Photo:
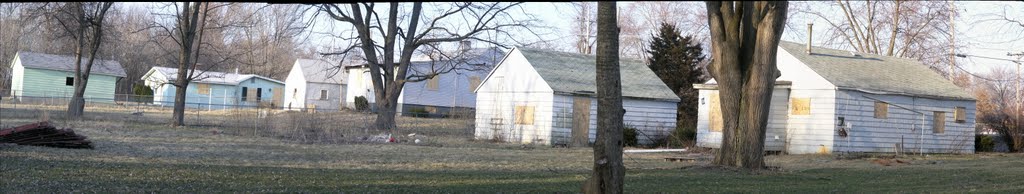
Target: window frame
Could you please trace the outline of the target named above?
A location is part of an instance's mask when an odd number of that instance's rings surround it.
[[[319,100],[329,100],[329,94],[328,90],[324,89],[321,89],[320,92],[320,96]]]
[[[514,123],[518,125],[531,125],[535,124],[535,106],[520,105],[516,105],[514,111],[515,121]]]
[[[875,101],[874,104],[874,111],[873,118],[880,119],[887,119],[888,117],[888,109],[889,103],[882,101]]]

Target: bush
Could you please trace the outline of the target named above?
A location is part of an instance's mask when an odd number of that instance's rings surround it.
[[[424,118],[429,117],[429,112],[424,108],[419,107],[409,108],[408,114],[410,114],[414,117],[419,117]]]
[[[637,146],[638,142],[637,141],[637,130],[635,127],[629,126],[625,126],[623,129],[623,134],[624,146]]]
[[[677,148],[692,147],[696,141],[696,129],[691,127],[677,126],[667,137],[659,138],[653,140],[652,146],[666,146],[672,148]]]
[[[357,96],[355,99],[355,106],[357,111],[364,111],[369,110],[369,104],[365,96]]]
[[[988,135],[976,135],[975,142],[975,151],[978,152],[990,152],[994,150],[995,144],[993,137]]]

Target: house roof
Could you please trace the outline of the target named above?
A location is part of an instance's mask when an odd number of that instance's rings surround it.
[[[584,94],[596,94],[596,59],[594,55],[590,55],[544,50],[515,48],[519,50],[545,81],[557,93]],[[679,101],[678,97],[647,66],[644,62],[638,60],[620,59],[620,72],[623,96],[627,97],[675,101]]]
[[[455,59],[431,61],[430,60],[422,61],[410,61],[409,76],[417,72],[427,73],[431,71],[431,69],[452,69],[452,72],[462,73],[468,71],[473,71],[485,73],[490,72],[493,68],[502,58],[506,53],[497,47],[491,47],[487,48],[479,48],[466,50],[466,51],[459,54],[462,56],[453,56]]]
[[[196,70],[199,75],[193,82],[214,84],[237,85],[243,81],[256,77],[256,78],[260,78],[277,83],[284,84],[284,82],[255,74],[239,74],[219,72]],[[151,70],[162,74],[166,77],[168,82],[176,80],[177,76],[177,69],[168,67],[153,67]],[[146,80],[146,77],[142,78]]]
[[[22,65],[26,68],[45,69],[50,70],[74,72],[75,68],[75,56],[59,55],[21,51],[16,54],[20,59]],[[90,74],[99,74],[120,77],[126,77],[125,71],[118,61],[110,60],[106,60],[96,59],[93,66],[90,71]],[[88,59],[83,57],[83,65]]]
[[[849,51],[840,50],[817,47],[812,47],[812,54],[806,54],[806,45],[783,41],[778,45],[799,60],[822,77],[841,89],[857,90],[870,93],[892,93],[906,95],[957,99],[974,100],[973,96],[936,73],[927,66],[915,60],[902,58],[863,53],[856,55]]]
[[[311,59],[297,59],[296,62],[300,67],[307,82],[338,84],[344,84],[344,71],[335,64],[339,63],[321,60]]]

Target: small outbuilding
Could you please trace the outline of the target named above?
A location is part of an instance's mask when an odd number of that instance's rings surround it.
[[[343,107],[345,92],[344,72],[339,63],[313,59],[297,59],[285,81],[285,90],[286,95],[283,106],[287,110],[296,110],[313,109],[319,111],[336,111]]]
[[[781,76],[777,79],[771,100],[765,144],[765,151],[776,151],[793,154],[859,152],[876,152],[973,153],[975,122],[975,98],[919,61],[909,59],[814,47],[784,41],[779,44],[777,60]],[[722,141],[722,123],[718,97],[717,84],[712,80],[704,84],[695,84],[694,88],[699,89],[699,103],[697,147],[719,148]]]
[[[15,99],[24,100],[51,98],[71,98],[74,92],[75,56],[29,52],[17,52],[10,66],[12,75],[11,94]],[[116,83],[127,75],[118,61],[96,59],[91,69],[84,96],[87,102],[114,102]]]
[[[594,142],[596,137],[597,110],[596,91],[596,73],[595,56],[554,51],[518,48],[513,48],[484,79],[476,91],[476,102],[475,139],[490,139],[508,142],[584,146]],[[625,59],[620,62],[625,127],[636,128],[638,143],[647,144],[664,139],[675,127],[678,98],[642,61]]]

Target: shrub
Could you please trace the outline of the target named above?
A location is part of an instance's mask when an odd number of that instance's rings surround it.
[[[365,96],[357,96],[355,99],[355,106],[357,111],[365,111],[369,109],[369,104]]]
[[[995,144],[993,137],[988,135],[976,135],[975,142],[975,151],[978,152],[990,152],[994,150]]]
[[[623,136],[624,146],[637,146],[637,130],[635,127],[629,126],[625,126],[623,129]]]
[[[652,146],[665,146],[673,148],[691,147],[694,145],[696,138],[696,129],[691,127],[678,126],[666,137],[653,139]]]
[[[420,117],[422,118],[429,117],[429,112],[424,108],[419,107],[409,108],[408,114],[410,114],[414,117]]]

